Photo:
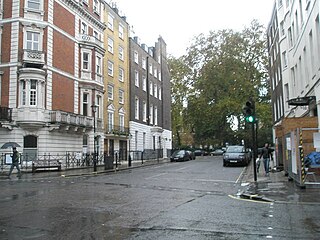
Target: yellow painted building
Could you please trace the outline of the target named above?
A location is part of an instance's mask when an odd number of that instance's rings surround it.
[[[127,150],[129,134],[129,51],[129,27],[125,17],[121,15],[116,7],[105,3],[104,8],[104,22],[106,26],[106,29],[104,33],[104,46],[106,50],[106,53],[104,57],[104,81],[105,91],[103,103],[104,109],[104,127],[105,131],[104,150],[110,155],[118,154],[121,161],[127,158]]]

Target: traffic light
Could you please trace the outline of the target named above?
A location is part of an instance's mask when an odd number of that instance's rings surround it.
[[[245,121],[249,123],[254,123],[255,121],[255,106],[253,101],[251,100],[249,100],[249,102],[248,100],[243,108],[243,112],[245,117]]]

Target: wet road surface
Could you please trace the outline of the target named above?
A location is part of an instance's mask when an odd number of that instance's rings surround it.
[[[271,203],[247,201],[236,198],[236,193],[240,190],[241,178],[244,168],[240,167],[222,167],[222,157],[199,157],[195,161],[169,163],[95,176],[81,176],[68,178],[58,177],[36,179],[6,180],[0,180],[0,239],[173,239],[320,239],[320,208],[318,204],[302,204],[286,202],[278,203]]]

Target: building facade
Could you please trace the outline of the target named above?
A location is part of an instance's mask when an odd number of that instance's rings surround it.
[[[278,163],[285,165],[286,155],[288,142],[287,141],[289,132],[296,128],[320,127],[320,124],[318,116],[320,100],[320,26],[319,22],[320,4],[320,0],[276,0],[271,20],[268,29],[268,42],[270,79],[272,95],[273,118],[274,124],[274,133],[277,152],[277,157]]]
[[[143,152],[147,158],[152,157],[168,157],[168,151],[172,148],[171,113],[170,76],[167,61],[166,44],[160,36],[154,47],[149,47],[145,44],[140,44],[139,37],[134,37],[129,39],[130,59],[130,120],[129,124],[130,130],[130,151],[137,152]]]
[[[129,134],[129,64],[129,27],[125,17],[120,15],[118,10],[115,5],[111,6],[105,3],[104,14],[104,20],[107,27],[104,33],[104,44],[106,51],[104,62],[104,83],[106,91],[104,102],[104,114],[105,126],[104,124],[105,133],[104,148],[108,155],[113,155],[118,152],[121,161],[127,159],[127,155]]]
[[[103,109],[104,86],[103,71],[103,59],[105,52],[103,45],[103,35],[105,28],[103,10],[103,1],[99,0],[2,0],[0,15],[0,57],[0,145],[8,141],[17,142],[21,147],[20,152],[27,153],[31,156],[47,153],[56,154],[64,154],[69,151],[83,153],[92,152],[94,144],[99,152],[104,150]],[[92,111],[93,104],[97,106],[96,112]]]

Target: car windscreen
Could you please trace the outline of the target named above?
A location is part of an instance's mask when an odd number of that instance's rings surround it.
[[[172,155],[177,156],[183,156],[184,154],[184,150],[179,150],[181,151],[177,151]]]
[[[228,153],[242,153],[244,148],[241,146],[229,146],[226,151]]]

